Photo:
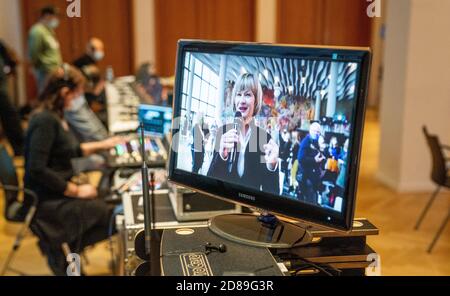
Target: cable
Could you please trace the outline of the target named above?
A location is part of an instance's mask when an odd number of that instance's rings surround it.
[[[330,269],[335,272],[337,276],[340,276],[342,272],[341,270],[335,268],[329,264],[322,264],[311,262],[311,261],[292,254],[286,253],[281,253],[283,254],[278,254],[278,258],[279,257],[281,261],[285,261],[289,260],[290,265],[295,266],[299,264],[295,261],[299,261],[304,265],[294,269],[294,273],[296,274],[300,271],[305,269],[309,267],[313,267],[322,272],[328,276],[334,276],[328,269]],[[289,257],[281,257],[284,255],[289,255]],[[295,260],[293,263],[292,260]]]

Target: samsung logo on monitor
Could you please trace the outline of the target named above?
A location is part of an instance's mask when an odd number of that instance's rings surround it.
[[[255,198],[257,197],[246,194],[242,193],[238,193],[238,196],[245,199],[249,200],[254,201],[257,199]]]

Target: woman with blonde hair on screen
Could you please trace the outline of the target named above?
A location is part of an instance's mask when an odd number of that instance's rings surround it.
[[[255,116],[260,112],[262,104],[262,89],[257,75],[246,73],[239,76],[232,91],[233,105],[235,113],[235,124],[227,124],[219,128],[217,132],[215,151],[212,162],[207,175],[211,177],[252,187],[258,190],[275,194],[280,194],[279,181],[279,148],[276,143],[266,131],[255,124]]]

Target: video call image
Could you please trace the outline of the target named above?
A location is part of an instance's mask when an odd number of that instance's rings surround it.
[[[356,96],[357,63],[334,61],[243,56],[188,52],[185,56],[183,71],[180,130],[177,140],[177,169],[198,174],[243,186],[339,212],[343,209],[349,145],[352,117]]]

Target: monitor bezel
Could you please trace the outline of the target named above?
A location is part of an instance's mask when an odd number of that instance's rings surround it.
[[[174,90],[172,136],[180,132],[178,124],[175,118],[179,118],[181,114],[181,102],[182,96],[178,90],[182,90],[184,55],[186,51],[237,55],[242,54],[253,55],[257,53],[263,56],[311,58],[329,58],[333,61],[333,54],[337,54],[337,58],[344,57],[349,60],[354,60],[360,63],[354,110],[355,115],[352,122],[353,127],[349,139],[349,156],[347,168],[347,187],[344,192],[347,198],[343,204],[342,213],[328,210],[312,205],[288,199],[281,196],[274,202],[273,195],[231,183],[184,171],[176,168],[176,153],[171,146],[168,168],[168,177],[171,182],[190,188],[217,198],[245,206],[264,210],[288,218],[340,231],[351,231],[353,224],[354,213],[356,202],[356,196],[365,112],[365,108],[371,64],[371,52],[369,48],[361,47],[338,47],[257,43],[243,42],[214,41],[198,40],[179,40],[178,45],[176,63],[176,73]]]

